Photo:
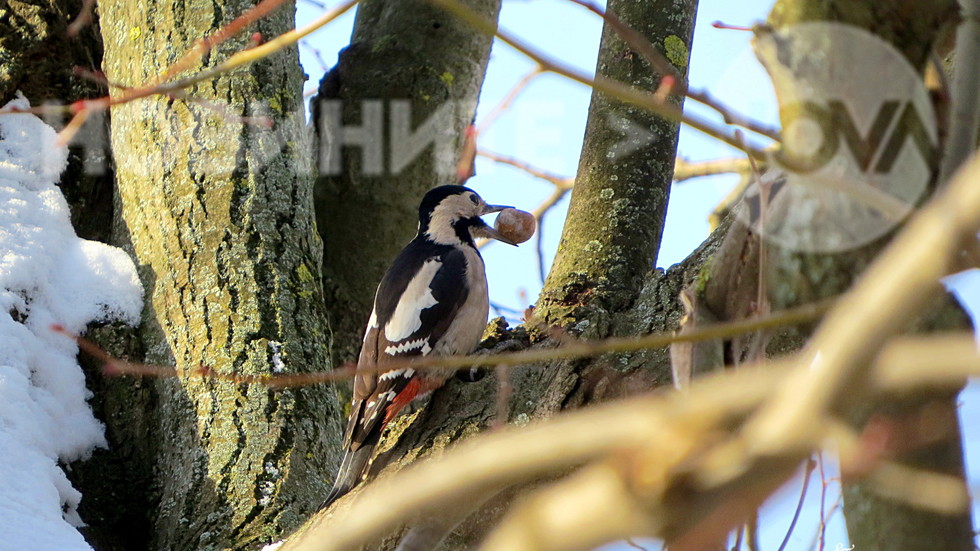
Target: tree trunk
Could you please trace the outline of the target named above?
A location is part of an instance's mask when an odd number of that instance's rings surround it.
[[[564,325],[570,321],[588,320],[590,325],[583,334],[590,337],[608,336],[613,316],[632,305],[641,289],[644,279],[655,264],[663,230],[677,145],[678,125],[642,109],[621,102],[593,90],[587,128],[574,189],[558,252],[539,301],[537,315],[550,323]],[[644,2],[610,1],[608,7],[664,54],[681,75],[686,75],[697,5],[697,0],[686,0],[681,2]],[[639,53],[632,51],[613,27],[607,24],[603,29],[596,76],[619,81],[652,93],[657,89],[663,76],[647,64]]]
[[[736,319],[758,307],[756,299],[761,247],[765,247],[767,263],[762,271],[767,282],[767,295],[773,311],[808,303],[844,293],[886,245],[893,231],[864,245],[830,253],[815,252],[776,245],[770,240],[761,241],[756,233],[738,222],[709,271],[702,276],[704,304],[722,319]],[[868,3],[785,0],[775,4],[768,23],[777,31],[794,24],[812,21],[842,22],[869,31],[896,47],[913,67],[921,71],[942,27],[956,11],[954,2],[943,2],[910,4],[901,1]],[[863,550],[972,549],[969,511],[950,516],[923,510],[880,496],[870,483],[855,483],[845,479],[845,514],[852,544]],[[937,408],[955,413],[955,395],[927,393],[911,399],[890,401],[886,404],[838,404],[844,413],[860,428],[873,414],[906,420],[906,431],[896,436],[911,438],[913,420]],[[954,413],[942,416],[943,430],[938,442],[896,459],[923,469],[964,477],[958,421]],[[912,321],[908,330],[943,330],[968,328],[969,322],[948,296],[922,315],[922,321]],[[774,74],[777,95],[788,94],[796,83]],[[814,219],[794,222],[819,238],[820,222]],[[737,359],[746,355],[752,343],[735,343],[731,355]],[[790,216],[799,217],[814,214],[804,208],[796,208]],[[836,59],[829,47],[820,51],[825,59]],[[791,56],[780,56],[780,62],[793,63]]]
[[[293,527],[314,509],[329,485],[329,467],[337,462],[341,430],[335,398],[328,387],[279,390],[194,376],[202,365],[220,375],[321,371],[327,367],[328,340],[320,284],[320,244],[314,229],[309,148],[301,112],[301,72],[294,47],[230,74],[225,74],[187,90],[188,98],[153,97],[114,107],[111,145],[117,168],[117,215],[113,238],[129,250],[139,265],[147,302],[139,335],[149,363],[176,365],[182,377],[136,384],[132,402],[106,419],[110,435],[141,430],[138,457],[153,457],[145,473],[152,482],[151,549],[241,549],[274,539],[280,531]],[[138,87],[162,72],[200,39],[244,12],[253,3],[200,1],[187,4],[164,2],[100,3],[106,54],[104,71],[111,82]],[[293,27],[293,5],[289,3],[254,25],[263,36],[277,36]],[[245,36],[221,44],[193,69],[207,68],[248,44]],[[244,123],[242,117],[269,116],[275,124],[271,130]]]

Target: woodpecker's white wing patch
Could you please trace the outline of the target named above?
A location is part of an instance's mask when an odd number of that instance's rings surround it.
[[[407,341],[397,345],[391,345],[385,348],[386,353],[393,356],[407,353],[421,348],[421,354],[426,355],[431,349],[427,339],[422,338],[417,340]]]
[[[430,285],[435,275],[442,266],[442,262],[437,259],[429,259],[423,265],[416,275],[412,278],[397,304],[394,312],[384,329],[385,338],[390,342],[398,342],[410,336],[422,327],[421,311],[438,304],[431,291]]]
[[[399,369],[386,372],[380,375],[379,380],[393,379],[400,376],[407,378],[414,376],[415,371],[410,368],[404,369]]]

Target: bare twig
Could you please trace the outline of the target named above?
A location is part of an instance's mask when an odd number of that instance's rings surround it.
[[[604,9],[596,4],[585,0],[568,0],[592,11],[604,19],[630,47],[639,53],[653,69],[665,77],[669,77],[670,89],[666,91],[670,94],[684,95],[712,109],[721,115],[726,124],[738,126],[776,141],[780,141],[779,131],[742,116],[712,97],[706,91],[696,91],[689,88],[683,76],[677,71],[672,63],[645,37],[620,19],[617,14],[607,7]]]
[[[816,463],[812,457],[807,460],[804,471],[803,478],[803,482],[798,502],[792,519],[789,527],[777,551],[784,551],[794,531],[804,504],[811,476],[814,470]]]
[[[720,159],[707,161],[692,162],[682,157],[677,157],[675,161],[673,180],[676,182],[682,182],[690,179],[721,174],[737,173],[742,174],[749,172],[752,168],[747,158]]]
[[[498,117],[510,107],[516,99],[527,87],[535,78],[543,74],[544,70],[540,64],[530,71],[512,87],[502,100],[490,110],[488,114],[481,120],[477,126],[477,131],[482,132],[495,122]]]
[[[559,188],[571,188],[574,184],[574,178],[565,177],[535,166],[514,157],[502,155],[481,148],[476,151],[478,155],[498,163],[509,165],[533,176],[551,183]]]
[[[555,73],[585,85],[619,100],[645,109],[673,121],[681,122],[758,159],[766,159],[766,152],[750,147],[744,150],[742,144],[726,129],[718,128],[713,124],[696,117],[684,114],[680,107],[672,103],[658,100],[655,96],[642,90],[638,90],[620,82],[600,77],[594,79],[579,71],[553,60],[527,45],[522,41],[503,30],[499,30],[494,22],[488,20],[456,0],[428,0],[433,4],[438,5],[485,34],[496,37],[541,66],[542,70]]]
[[[819,549],[822,551],[823,547],[826,530],[826,517],[825,508],[828,483],[825,475],[823,459],[823,454],[821,451],[817,456],[821,481],[820,511],[819,542]]]
[[[320,49],[312,45],[309,41],[302,40],[299,41],[299,45],[304,48],[311,52],[314,56],[321,70],[325,72],[329,70],[329,67],[323,57]]]

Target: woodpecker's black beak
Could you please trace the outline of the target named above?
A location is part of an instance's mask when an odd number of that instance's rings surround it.
[[[485,205],[482,213],[480,214],[483,215],[499,212],[505,209],[514,208],[510,206],[492,205]]]
[[[476,236],[490,239],[494,239],[513,246],[517,246],[518,244],[500,234],[496,229],[486,224],[482,219],[478,219],[482,224],[476,227],[474,233]],[[502,207],[490,206],[490,207],[498,210],[487,211],[491,213],[510,207]]]

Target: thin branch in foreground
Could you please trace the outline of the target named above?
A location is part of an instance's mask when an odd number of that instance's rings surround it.
[[[705,326],[684,334],[660,333],[637,337],[617,337],[596,341],[579,341],[568,339],[558,348],[542,348],[494,355],[432,356],[387,362],[382,366],[361,366],[356,369],[362,373],[381,373],[395,369],[409,367],[416,370],[437,369],[461,370],[476,367],[530,365],[547,361],[597,356],[608,353],[637,351],[652,348],[662,348],[674,342],[690,342],[728,337],[761,329],[808,322],[820,317],[830,306],[829,300],[775,313],[769,316]],[[236,384],[259,384],[274,388],[291,388],[333,382],[353,378],[356,364],[350,363],[329,372],[251,375],[225,373],[206,366],[189,369],[132,363],[112,358],[94,344],[81,337],[68,333],[60,326],[54,325],[51,329],[76,340],[80,348],[105,363],[107,375],[129,375],[149,377],[198,377]]]

